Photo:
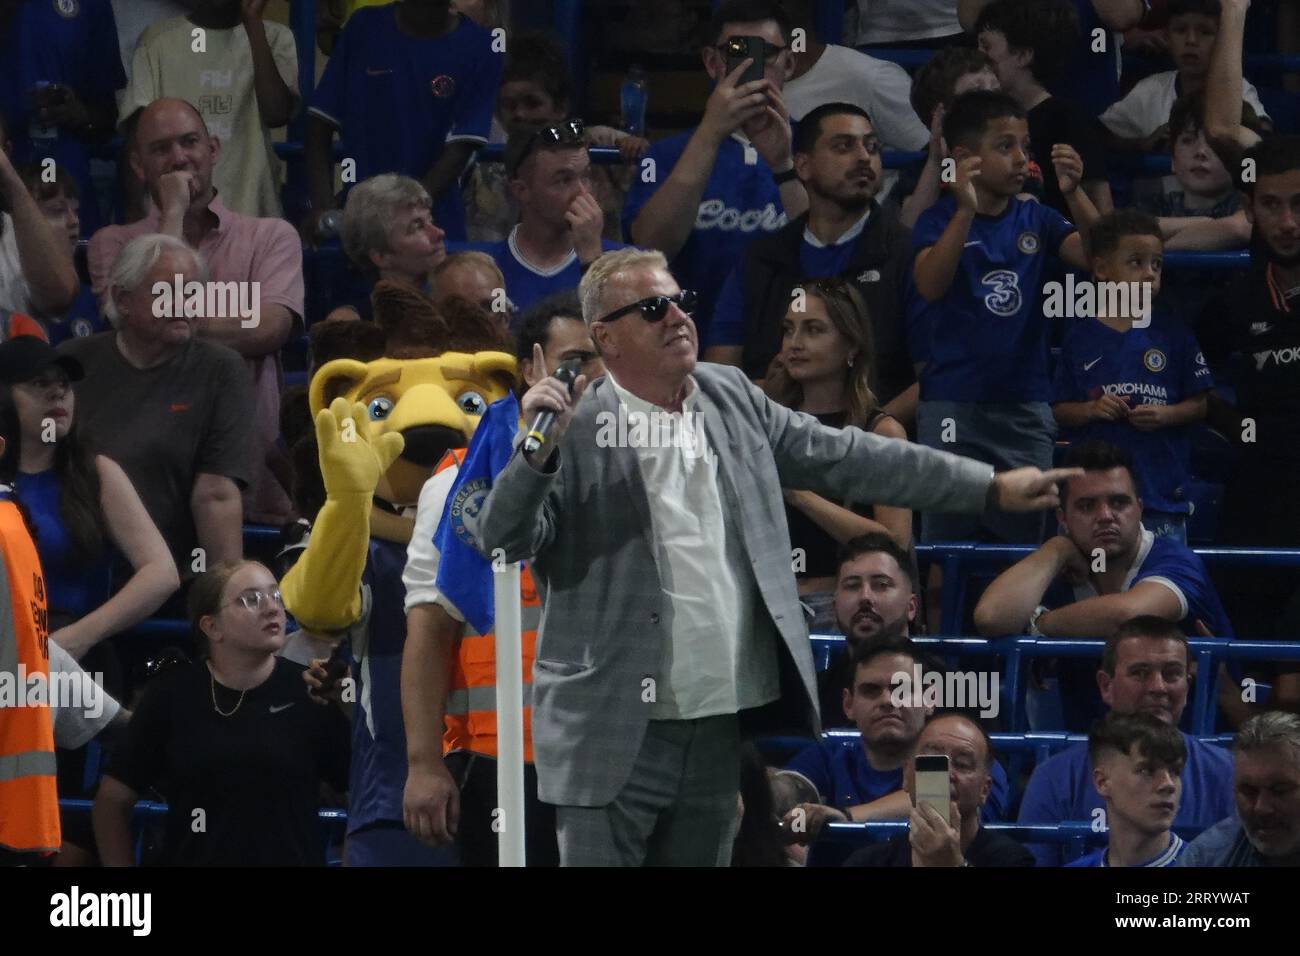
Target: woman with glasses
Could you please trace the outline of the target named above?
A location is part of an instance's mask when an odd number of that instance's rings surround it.
[[[813,415],[824,425],[837,428],[851,426],[905,442],[907,433],[901,424],[881,410],[869,385],[874,354],[870,319],[862,296],[853,286],[839,279],[808,280],[792,289],[791,306],[782,322],[782,348],[765,380],[764,388],[770,398],[788,407]],[[873,505],[868,502],[835,502],[805,490],[785,489],[786,509],[801,598],[814,612],[813,631],[833,630],[835,625],[832,606],[837,574],[836,558],[840,545],[859,535],[874,531],[889,533],[903,548],[911,547],[912,517],[911,509]]]
[[[167,865],[323,865],[325,847],[317,816],[322,781],[341,793],[347,788],[350,726],[341,709],[311,697],[302,678],[303,668],[276,655],[285,642],[285,613],[275,577],[259,562],[217,565],[193,581],[187,597],[191,626],[206,643],[206,655],[199,663],[174,666],[152,682],[136,710],[124,739],[114,752],[94,803],[93,820],[101,858],[106,865],[132,864],[131,811],[140,796],[156,788],[166,799],[168,810],[158,862]]]

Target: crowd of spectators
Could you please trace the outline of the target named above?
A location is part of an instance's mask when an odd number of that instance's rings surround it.
[[[63,667],[84,667],[130,708],[111,712],[110,757],[90,829],[66,827],[65,859],[131,863],[130,806],[154,792],[171,805],[155,859],[190,864],[322,863],[314,818],[321,790],[348,791],[348,730],[317,665],[312,702],[271,728],[277,708],[306,694],[274,574],[246,554],[245,526],[311,523],[295,473],[286,378],[335,323],[372,323],[375,286],[404,286],[444,309],[477,308],[517,345],[521,392],[573,357],[591,379],[605,372],[574,290],[597,259],[626,245],[663,253],[689,304],[703,359],[740,368],[773,401],[821,422],[968,456],[998,468],[1074,466],[1057,513],[954,515],[783,489],[794,574],[812,632],[843,634],[846,645],[820,677],[822,722],[857,730],[766,766],[749,750],[735,862],[791,862],[829,821],[910,820],[909,834],[854,854],[850,866],[1064,865],[1063,844],[1022,846],[981,824],[1109,820],[1109,844],[1069,865],[1243,865],[1300,860],[1300,664],[1257,661],[1194,674],[1187,637],[1300,638],[1300,568],[1210,570],[1188,544],[1300,548],[1300,514],[1288,498],[1300,474],[1300,141],[1274,75],[1250,71],[1247,21],[1295,25],[1286,8],[1247,0],[859,0],[842,45],[818,40],[813,0],[722,0],[697,50],[710,93],[690,129],[660,138],[584,120],[563,44],[548,33],[513,31],[497,4],[446,0],[323,3],[318,42],[326,64],[314,90],[299,89],[301,47],[261,0],[0,0],[0,479],[28,515],[48,585],[50,643]],[[914,541],[1032,545],[962,608],[965,634],[1105,639],[1103,658],[1035,662],[1036,727],[1091,734],[1015,781],[998,757],[985,719],[890,702],[890,675],[946,669],[908,639],[936,630],[945,581],[914,552]],[[195,658],[151,679],[128,632],[147,617],[190,618]],[[440,599],[423,538],[412,542],[404,590],[412,635]],[[1237,733],[1231,751],[1190,734],[1186,706],[1192,681],[1213,681],[1220,729]],[[915,755],[947,757],[954,795],[948,817],[916,801]],[[1243,251],[1230,281],[1165,266],[1167,253]],[[221,314],[180,305],[192,284],[242,290]],[[85,734],[59,753],[62,792],[79,793]],[[765,55],[759,80],[728,55],[728,39],[755,39]],[[274,141],[301,120],[301,157],[285,165]],[[883,56],[900,47],[930,51],[912,75]],[[347,263],[319,291],[307,287],[320,256]],[[192,808],[210,808],[206,836],[189,829]],[[620,163],[593,164],[589,147],[617,149]],[[420,838],[451,844],[455,827],[434,827]],[[1146,52],[1148,71],[1119,55],[1128,45]],[[504,147],[504,162],[479,157],[486,144]],[[1186,843],[1171,827],[1209,828]],[[424,495],[415,531],[430,536]],[[490,838],[463,858],[491,857]]]

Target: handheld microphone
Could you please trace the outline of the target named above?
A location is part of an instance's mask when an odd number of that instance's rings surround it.
[[[545,444],[558,413],[549,409],[542,409],[536,416],[523,443],[524,452],[534,454]],[[572,397],[573,388],[581,367],[581,359],[573,358],[563,363],[557,368],[552,377],[564,384]]]

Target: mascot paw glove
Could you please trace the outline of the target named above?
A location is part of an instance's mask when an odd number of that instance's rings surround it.
[[[333,499],[356,494],[372,495],[380,479],[404,448],[404,440],[399,433],[387,433],[372,439],[365,405],[358,403],[349,403],[346,398],[339,397],[327,408],[320,411],[315,419],[320,465],[327,497]]]

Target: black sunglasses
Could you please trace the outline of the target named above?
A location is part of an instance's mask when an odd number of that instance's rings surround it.
[[[669,305],[675,305],[684,313],[691,315],[696,307],[697,299],[696,293],[690,290],[682,290],[672,297],[662,295],[649,297],[630,304],[614,311],[596,320],[603,322],[611,322],[634,311],[640,311],[642,318],[648,322],[659,322],[665,318]]]

